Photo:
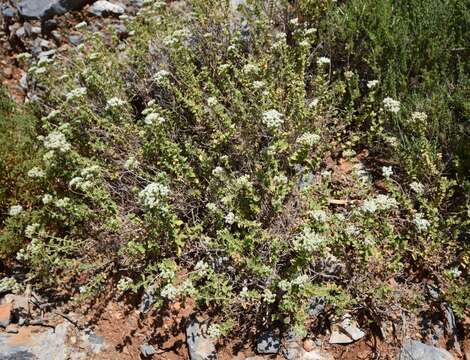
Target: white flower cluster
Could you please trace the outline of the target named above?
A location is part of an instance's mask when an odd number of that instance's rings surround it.
[[[382,174],[385,178],[389,178],[394,174],[393,169],[391,166],[383,166],[382,169]]]
[[[373,213],[377,211],[386,210],[387,210],[398,207],[398,203],[395,198],[389,197],[388,195],[380,194],[375,198],[366,200],[362,205],[362,209],[364,212]]]
[[[68,197],[64,197],[64,198],[59,199],[55,201],[55,206],[56,206],[60,208],[64,208],[69,204],[70,200]]]
[[[28,176],[32,178],[41,178],[45,176],[45,172],[40,168],[38,167],[34,167],[28,171]]]
[[[216,177],[220,177],[224,175],[225,171],[221,166],[218,166],[214,168],[212,172],[212,175]]]
[[[267,126],[269,128],[277,128],[281,126],[284,123],[283,114],[274,109],[270,109],[272,110],[265,111],[263,114],[263,124]]]
[[[124,168],[128,170],[132,170],[138,168],[139,164],[139,162],[135,157],[131,156],[126,160],[124,164]]]
[[[159,70],[153,77],[154,80],[158,83],[159,83],[165,80],[170,76],[170,72],[169,72],[166,70]]]
[[[306,147],[311,147],[316,144],[320,141],[320,137],[319,135],[314,133],[307,132],[303,134],[295,141],[299,144]]]
[[[411,114],[411,118],[413,122],[425,122],[427,119],[427,114],[423,112],[414,112]]]
[[[69,182],[69,186],[72,188],[74,187],[81,190],[85,191],[89,189],[93,186],[93,181],[99,170],[99,166],[95,165],[94,166],[88,167],[84,169],[80,172],[80,176],[75,177]]]
[[[23,211],[23,207],[20,205],[14,205],[10,207],[9,211],[9,215],[12,216],[16,216],[22,213]]]
[[[383,101],[384,109],[389,112],[397,114],[400,110],[400,102],[390,97],[386,97]]]
[[[227,224],[231,225],[235,222],[236,218],[234,213],[233,212],[229,212],[225,217],[224,219]]]
[[[410,183],[410,187],[415,193],[420,195],[423,194],[425,189],[423,184],[419,182],[413,181],[414,182]]]
[[[84,87],[80,87],[73,90],[66,94],[66,101],[69,101],[73,99],[82,97],[82,96],[86,95],[87,91],[88,90]]]
[[[179,293],[179,289],[171,284],[166,284],[162,289],[160,293],[161,296],[167,299],[172,300],[176,299],[178,297]]]
[[[263,300],[267,303],[269,304],[274,303],[276,296],[274,293],[272,293],[270,289],[266,288],[263,293]]]
[[[163,117],[159,114],[154,112],[150,112],[152,113],[147,114],[145,118],[144,119],[144,123],[148,125],[154,124],[154,123],[158,124],[162,124],[166,121],[164,117]]]
[[[133,283],[133,281],[131,278],[127,277],[123,277],[118,281],[117,288],[119,290],[122,292],[124,292],[128,290],[132,287]]]
[[[370,182],[370,175],[369,173],[362,162],[359,162],[353,166],[353,172],[354,174],[359,180],[362,184],[366,184]]]
[[[161,199],[166,197],[170,193],[170,189],[166,186],[160,183],[155,182],[148,185],[139,193],[139,197],[144,207],[151,209],[159,205],[161,201]]]
[[[257,81],[259,80],[255,81],[254,80],[253,85],[252,83],[254,89],[260,89],[264,87],[265,87],[265,82],[263,81]]]
[[[309,279],[308,275],[305,274],[297,276],[295,279],[292,280],[292,285],[298,286],[300,287],[304,287],[305,283],[307,283]]]
[[[322,223],[326,221],[328,217],[325,211],[320,209],[315,210],[311,211],[311,214],[312,218],[319,222],[323,222]]]
[[[302,233],[297,236],[293,241],[293,246],[296,251],[300,251],[311,252],[319,248],[326,243],[326,239],[321,235],[315,232],[308,227],[303,229]]]
[[[424,214],[420,213],[416,213],[418,214],[415,214],[413,221],[415,225],[418,230],[423,232],[427,231],[430,225],[430,221],[424,218]]]
[[[113,97],[107,101],[107,108],[111,108],[118,107],[122,106],[126,104],[126,101],[123,100],[116,97]]]
[[[62,132],[58,131],[54,131],[49,134],[48,134],[44,140],[44,146],[48,149],[54,150],[58,150],[61,152],[66,152],[70,150],[72,146],[68,142],[65,136]]]
[[[309,110],[310,109],[316,108],[317,107],[319,103],[319,99],[317,98],[312,99],[309,103],[308,106]]]
[[[329,58],[325,57],[319,57],[317,60],[317,65],[321,66],[325,65],[329,65],[331,62]]]
[[[245,65],[242,70],[243,72],[243,73],[247,74],[258,73],[260,70],[258,66],[254,64],[249,63]]]
[[[43,196],[42,199],[43,204],[46,205],[52,202],[53,200],[53,199],[52,195],[48,194],[47,194]]]
[[[181,282],[180,286],[174,286],[174,285],[170,283],[164,286],[161,290],[160,295],[165,298],[169,300],[174,300],[178,297],[184,294],[193,294],[195,289],[191,281],[192,280],[187,279],[182,283]]]
[[[34,234],[39,230],[40,226],[40,224],[38,223],[34,223],[27,226],[25,230],[25,236],[30,239],[33,238]]]
[[[207,105],[210,107],[212,107],[218,104],[218,101],[216,97],[209,97],[207,100]]]
[[[379,81],[377,80],[372,80],[367,82],[367,87],[370,89],[372,89],[376,87],[379,83]]]
[[[220,337],[222,333],[219,325],[215,324],[211,324],[208,328],[207,333],[208,336],[214,339],[216,339]]]

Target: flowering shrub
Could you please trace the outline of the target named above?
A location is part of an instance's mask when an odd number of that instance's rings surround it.
[[[37,142],[39,157],[22,172],[35,189],[28,199],[10,196],[4,210],[5,239],[19,238],[23,244],[15,259],[28,269],[35,284],[61,284],[65,278],[75,289],[74,298],[81,301],[111,286],[126,297],[152,291],[156,307],[191,296],[200,310],[219,309],[220,323],[210,328],[210,336],[217,338],[228,333],[232,325],[249,329],[252,324],[277,322],[304,335],[309,332],[311,307],[319,298],[326,306],[325,317],[353,309],[365,313],[382,313],[391,306],[413,308],[413,299],[393,297],[389,280],[393,278],[399,289],[406,288],[414,268],[436,271],[436,278],[451,290],[463,282],[463,267],[449,249],[460,246],[461,223],[457,217],[447,217],[443,214],[457,186],[455,180],[443,176],[430,181],[394,159],[399,140],[388,124],[407,118],[422,123],[427,113],[409,113],[406,100],[381,95],[382,81],[364,78],[354,69],[337,73],[334,54],[330,58],[318,53],[321,41],[313,23],[328,1],[313,8],[300,1],[299,10],[313,18],[278,18],[285,10],[277,7],[268,14],[258,1],[243,7],[245,26],[236,15],[227,17],[227,3],[193,0],[186,3],[191,10],[183,14],[164,2],[149,2],[129,25],[134,35],[127,40],[114,39],[116,47],[106,46],[100,37],[86,32],[89,43],[69,63],[50,64],[48,77],[39,89],[51,89],[39,94],[44,104]],[[436,258],[441,259],[439,270],[432,266]],[[453,237],[444,236],[451,225]],[[424,284],[417,295],[424,296]],[[64,97],[63,88],[72,89]],[[429,165],[439,166],[429,157]],[[461,297],[449,290],[455,300]]]

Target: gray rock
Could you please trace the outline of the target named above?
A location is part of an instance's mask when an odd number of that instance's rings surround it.
[[[401,350],[398,359],[401,360],[453,360],[454,358],[447,350],[427,345],[417,341],[412,340],[407,342]]]
[[[309,315],[313,317],[318,317],[325,309],[325,301],[324,297],[314,297],[311,302],[309,306],[308,311]]]
[[[67,334],[67,327],[64,324],[56,326],[55,330],[49,329],[42,333],[12,334],[0,333],[0,359],[22,359],[47,360],[51,359],[60,360],[65,360],[70,353],[66,346]]]
[[[207,334],[207,324],[198,322],[197,319],[192,319],[189,323],[186,329],[186,339],[191,360],[213,360],[217,359],[216,349],[213,340]]]
[[[119,15],[123,15],[125,11],[124,7],[118,4],[115,4],[105,0],[100,0],[93,3],[88,10],[89,13],[95,16]]]
[[[261,354],[275,354],[279,352],[280,348],[280,337],[270,330],[269,330],[265,332],[258,338],[257,343],[257,352]]]
[[[329,342],[332,344],[348,344],[358,340],[365,336],[365,332],[362,331],[357,325],[356,321],[353,320],[350,315],[346,315],[340,323],[335,325],[335,329],[331,334]]]
[[[143,356],[146,357],[153,355],[157,353],[156,349],[151,345],[147,344],[144,344],[140,346],[140,351]]]
[[[48,19],[53,17],[56,15],[61,15],[69,11],[77,10],[84,6],[89,0],[13,0],[13,4],[18,10],[20,14],[23,18],[32,19]]]
[[[7,303],[0,305],[0,327],[6,328],[10,323],[11,321],[13,306],[11,303]]]
[[[314,349],[311,351],[307,351],[297,342],[288,342],[284,350],[283,348],[283,353],[284,357],[288,360],[329,360],[330,356],[323,354],[319,349]]]
[[[2,8],[1,13],[4,18],[10,18],[8,19],[14,18],[17,14],[16,10],[13,8],[9,6],[5,6],[3,7]]]
[[[352,339],[356,341],[365,336],[365,332],[364,332],[358,327],[356,322],[355,322],[349,315],[344,317],[343,321],[339,324],[339,327],[347,333]]]
[[[69,35],[68,38],[69,41],[72,45],[77,46],[83,42],[84,40],[83,36],[81,35]]]

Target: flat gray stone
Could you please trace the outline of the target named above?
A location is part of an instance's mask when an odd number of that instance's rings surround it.
[[[61,15],[69,11],[77,10],[84,6],[88,1],[86,0],[13,0],[13,5],[17,8],[19,13],[23,18],[32,19],[48,19],[53,17],[56,15]]]
[[[123,6],[104,0],[100,0],[93,3],[88,10],[89,13],[95,16],[120,15],[124,14],[125,10]]]
[[[258,338],[257,343],[257,352],[260,354],[275,354],[279,352],[280,348],[280,337],[273,332],[273,331],[270,330],[265,332]]]
[[[401,350],[399,356],[398,360],[454,360],[454,358],[447,350],[427,345],[417,341],[411,340],[406,343]]]
[[[216,360],[217,356],[215,347],[214,342],[207,334],[207,324],[201,323],[196,320],[198,319],[191,319],[186,329],[186,339],[190,357],[191,360]]]

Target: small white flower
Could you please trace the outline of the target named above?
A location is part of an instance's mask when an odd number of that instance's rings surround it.
[[[377,203],[376,203],[375,199],[368,199],[364,201],[362,206],[362,210],[366,212],[373,213],[378,209]]]
[[[116,97],[113,97],[107,101],[107,108],[111,108],[118,107],[122,106],[126,104],[126,101],[123,100]]]
[[[292,284],[295,285],[302,287],[309,279],[308,275],[304,274],[302,275],[300,275],[293,280],[292,279]]]
[[[416,213],[418,214],[415,214],[413,221],[415,225],[419,231],[426,232],[428,229],[430,225],[430,221],[424,218],[424,214],[420,213]]]
[[[205,262],[203,260],[199,260],[196,264],[194,270],[197,271],[205,273],[208,269],[209,271],[209,265]]]
[[[357,226],[353,225],[348,225],[345,230],[346,234],[350,235],[351,236],[355,236],[359,235],[361,231],[360,230]]]
[[[272,110],[265,111],[263,114],[263,124],[264,124],[269,128],[277,128],[281,126],[284,122],[283,115],[275,109],[270,109]]]
[[[260,89],[264,87],[265,85],[266,84],[262,81],[254,81],[253,83],[253,87],[256,89]]]
[[[386,178],[390,178],[393,174],[393,170],[391,166],[383,166],[382,169],[382,175]]]
[[[294,18],[289,21],[290,24],[295,26],[299,24],[299,20],[298,18]]]
[[[32,223],[34,224],[27,225],[26,229],[25,230],[25,236],[28,238],[32,238],[37,231],[40,227],[40,224],[36,223]]]
[[[9,215],[12,216],[16,216],[22,213],[23,211],[23,207],[20,205],[14,205],[10,207],[9,211]]]
[[[218,101],[216,97],[209,97],[207,100],[207,102],[208,106],[212,107],[218,104]]]
[[[232,225],[235,221],[235,214],[233,212],[229,212],[225,217],[225,219],[224,217],[226,223],[230,225]]]
[[[131,157],[125,161],[124,166],[124,168],[128,170],[132,170],[138,168],[139,164],[139,162],[136,158],[132,156],[133,157]]]
[[[311,147],[318,143],[320,140],[320,136],[317,134],[307,132],[303,134],[296,140],[296,143],[306,147]]]
[[[161,82],[169,77],[170,73],[166,70],[160,70],[153,77],[156,82]]]
[[[65,207],[69,204],[70,199],[66,197],[59,199],[55,202],[55,205],[60,208],[64,208]]]
[[[43,204],[46,205],[52,202],[53,200],[53,199],[52,195],[48,194],[47,194],[43,196],[42,199]]]
[[[45,176],[45,172],[41,169],[37,167],[34,167],[28,171],[28,176],[32,178],[41,178]]]
[[[266,303],[271,304],[269,303],[274,303],[275,299],[276,296],[270,290],[266,288],[264,291],[263,295],[263,299]]]
[[[317,32],[317,29],[315,28],[309,28],[307,29],[306,29],[304,33],[306,34],[304,35],[311,35]]]
[[[123,292],[127,291],[132,286],[133,282],[134,281],[130,278],[128,277],[124,277],[119,280],[117,285],[117,289]]]
[[[87,89],[84,87],[80,87],[78,88],[73,90],[66,94],[66,101],[67,101],[84,96],[87,92]]]
[[[70,150],[71,149],[71,145],[67,141],[65,136],[62,132],[58,131],[54,131],[47,135],[47,136],[44,140],[44,146],[48,149],[54,150],[58,150],[62,152],[66,152]]]
[[[319,99],[317,98],[313,98],[315,99],[312,99],[308,105],[309,108],[311,109],[317,107],[319,103]]]
[[[320,210],[314,210],[311,212],[312,218],[319,222],[325,222],[327,219],[328,218],[326,213],[324,210]]]
[[[400,102],[389,97],[387,97],[383,100],[383,104],[386,111],[397,114],[400,110]]]
[[[244,66],[242,71],[246,74],[257,73],[261,70],[259,68],[258,66],[254,64],[249,63]]]
[[[413,122],[425,122],[427,119],[427,114],[423,112],[414,112],[411,114],[411,118]]]
[[[216,177],[222,177],[220,176],[224,175],[225,171],[221,166],[218,166],[214,168],[212,172],[212,175]]]
[[[323,236],[315,232],[308,227],[307,227],[293,240],[294,250],[299,251],[312,252],[320,247],[325,244],[326,240]]]
[[[144,207],[151,209],[155,207],[160,204],[162,199],[168,196],[171,190],[166,186],[159,183],[155,182],[148,185],[139,193],[139,197]]]
[[[317,60],[317,65],[321,66],[325,65],[329,65],[331,62],[331,60],[329,58],[325,57],[319,57]]]
[[[448,270],[448,274],[455,279],[459,278],[461,276],[462,272],[462,271],[457,268],[459,267],[455,267]]]
[[[376,87],[379,83],[379,81],[377,80],[372,80],[367,82],[367,87],[370,89],[372,89]]]
[[[346,79],[350,79],[354,76],[354,72],[350,71],[346,71],[344,74],[344,75]]]
[[[422,183],[414,181],[415,182],[410,183],[410,187],[415,193],[420,195],[424,193],[424,185]]]
[[[157,113],[153,113],[153,112],[149,114],[144,118],[144,123],[148,125],[150,125],[154,123],[161,124],[165,122],[165,118],[161,116]]]
[[[208,328],[207,332],[208,336],[214,339],[216,339],[220,337],[221,335],[221,330],[219,325],[215,324],[211,324]]]
[[[168,285],[164,286],[160,293],[162,297],[166,298],[170,300],[173,300],[177,298],[179,294],[179,290],[171,284],[166,284]]]

